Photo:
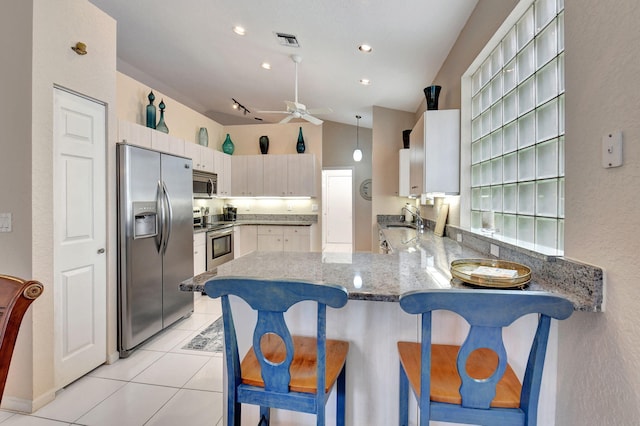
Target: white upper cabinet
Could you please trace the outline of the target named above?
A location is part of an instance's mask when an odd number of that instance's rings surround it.
[[[269,196],[286,196],[288,191],[288,185],[287,181],[288,175],[288,155],[265,155],[263,169],[264,195]]]
[[[212,150],[214,164],[213,169],[216,174],[218,179],[217,186],[217,193],[219,197],[229,197],[232,193],[231,183],[232,179],[232,156],[216,150]]]
[[[119,120],[118,123],[118,141],[147,148],[152,148],[152,129],[135,123]]]
[[[312,154],[289,154],[287,160],[288,167],[287,188],[287,196],[305,196],[316,197],[315,186],[315,156]]]
[[[214,173],[214,150],[213,150],[201,145],[189,142],[185,142],[184,146],[185,156],[191,158],[193,162],[193,169],[207,172]]]
[[[460,110],[427,110],[420,118],[413,129],[410,136],[410,194],[415,195],[426,193],[436,193],[459,194],[460,132]]]
[[[246,155],[244,156],[231,156],[231,192],[232,196],[249,197],[262,196],[264,192],[263,179],[263,155]]]

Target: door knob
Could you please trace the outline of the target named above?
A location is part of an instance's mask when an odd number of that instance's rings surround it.
[[[105,251],[105,249],[103,248],[101,248],[97,250],[98,255],[99,254],[103,254]]]

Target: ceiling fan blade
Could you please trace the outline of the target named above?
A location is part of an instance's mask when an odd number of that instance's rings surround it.
[[[289,111],[256,111],[257,113],[270,114],[289,114]]]
[[[333,112],[334,111],[330,108],[316,108],[312,109],[309,109],[306,111],[310,114],[318,115],[325,114],[329,114]]]
[[[293,115],[289,115],[283,119],[278,123],[282,124],[287,123],[295,117]]]
[[[312,124],[319,125],[323,123],[323,120],[317,118],[311,115],[307,114],[304,114],[300,117],[302,118],[312,123]]]

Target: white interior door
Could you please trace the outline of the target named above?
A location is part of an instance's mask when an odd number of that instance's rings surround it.
[[[323,204],[324,218],[323,222],[324,234],[324,251],[352,251],[353,231],[353,193],[352,170],[347,169],[345,170],[323,170]]]
[[[56,387],[60,389],[106,361],[106,256],[104,252],[106,243],[105,130],[106,110],[104,105],[59,89],[54,89],[54,191],[53,202],[54,228],[54,359]]]

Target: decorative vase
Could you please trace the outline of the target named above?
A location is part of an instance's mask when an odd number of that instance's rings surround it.
[[[198,139],[199,144],[206,147],[208,146],[208,132],[206,128],[202,126],[199,130]]]
[[[160,111],[160,118],[155,128],[159,131],[166,133],[169,133],[169,130],[164,120],[164,113],[165,105],[163,101],[162,99],[159,105]]]
[[[424,88],[424,93],[426,97],[427,106],[427,110],[438,110],[438,98],[442,87],[437,85],[433,85],[428,87]]]
[[[262,154],[267,154],[269,146],[269,140],[268,136],[260,136],[259,140],[259,144],[260,150]]]
[[[222,148],[223,152],[227,154],[232,155],[234,151],[234,145],[231,139],[229,134],[227,134],[225,140],[222,145]]]
[[[156,108],[153,104],[154,100],[155,100],[155,96],[151,90],[148,96],[149,103],[146,107],[146,126],[155,130],[156,126]]]
[[[304,153],[306,149],[302,131],[302,130],[301,126],[299,129],[299,133],[296,146],[296,150],[298,154]]]
[[[409,149],[410,147],[410,134],[412,130],[413,129],[406,129],[408,130],[403,130],[402,134],[403,144],[404,149]]]

